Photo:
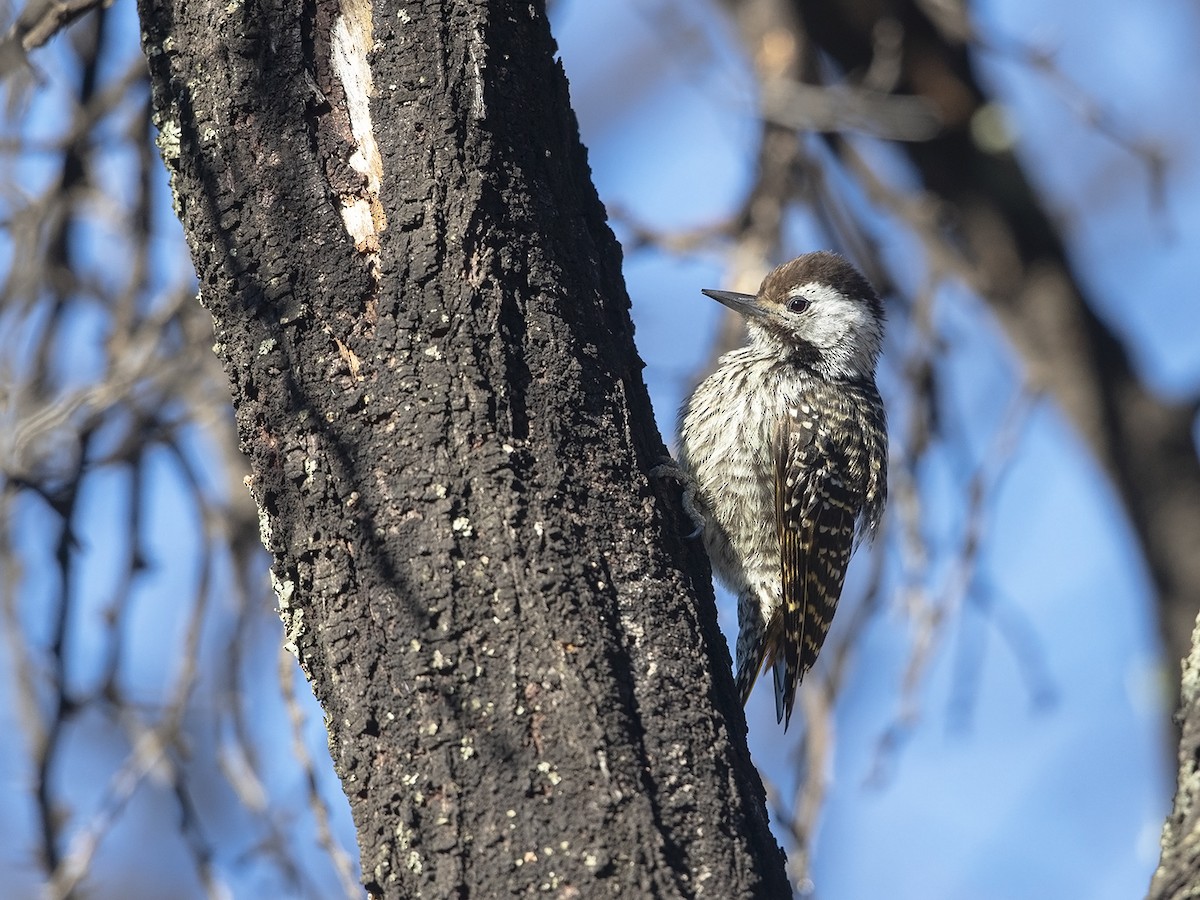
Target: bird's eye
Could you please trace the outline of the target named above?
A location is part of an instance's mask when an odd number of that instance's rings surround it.
[[[803,313],[810,305],[810,300],[804,297],[793,297],[788,304],[788,309],[794,313]]]

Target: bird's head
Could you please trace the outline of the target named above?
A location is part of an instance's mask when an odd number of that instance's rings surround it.
[[[768,273],[756,295],[705,289],[703,293],[745,316],[753,342],[784,357],[797,357],[829,379],[872,379],[882,344],[884,309],[875,291],[854,266],[836,253],[818,251],[799,256]]]

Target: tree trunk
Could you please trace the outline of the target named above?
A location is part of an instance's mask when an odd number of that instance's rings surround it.
[[[1193,634],[1191,652],[1182,664],[1183,671],[1180,708],[1176,721],[1182,731],[1178,757],[1178,784],[1172,813],[1166,820],[1161,838],[1161,857],[1148,894],[1148,900],[1186,900],[1200,896],[1200,619]]]
[[[616,244],[594,190],[541,2],[442,2],[139,0],[162,150],[225,366],[286,632],[327,714],[331,750],[357,825],[365,885],[373,896],[495,896],[544,891],[553,896],[786,897],[782,854],[768,830],[762,786],[750,762],[704,562],[676,508],[677,486],[657,484],[645,474],[665,454],[640,374]]]

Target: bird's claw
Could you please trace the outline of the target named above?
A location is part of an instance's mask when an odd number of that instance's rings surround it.
[[[697,502],[698,485],[694,477],[680,466],[675,460],[668,457],[660,464],[649,471],[650,476],[658,478],[667,478],[680,482],[683,486],[681,501],[685,512],[696,527],[692,532],[684,536],[684,540],[695,540],[702,535],[707,523],[706,519]]]

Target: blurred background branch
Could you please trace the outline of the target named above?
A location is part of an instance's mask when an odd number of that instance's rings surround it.
[[[211,896],[250,895],[331,897],[360,895],[352,859],[330,832],[329,796],[341,801],[334,817],[343,836],[350,824],[326,755],[316,704],[297,699],[295,658],[279,670],[280,629],[266,581],[255,511],[241,483],[246,466],[236,447],[227,385],[212,351],[212,320],[197,302],[195,281],[150,129],[147,74],[131,4],[55,2],[27,4],[18,11],[0,47],[6,97],[0,189],[3,267],[0,289],[0,568],[5,640],[3,722],[10,739],[2,763],[5,896]]]

